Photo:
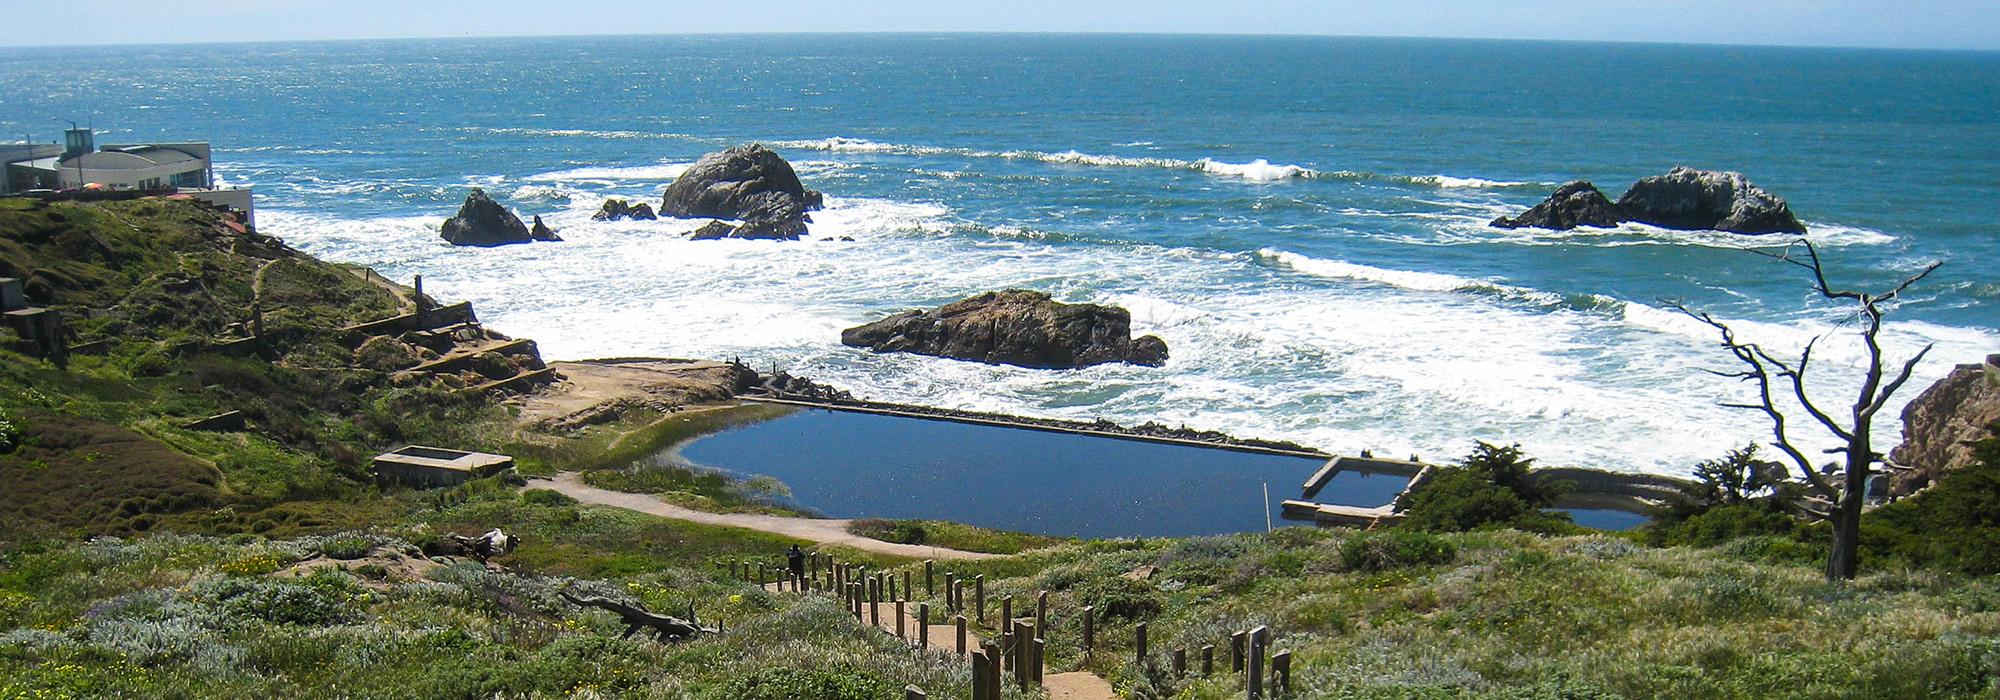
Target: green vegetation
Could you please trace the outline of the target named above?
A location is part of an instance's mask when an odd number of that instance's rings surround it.
[[[1406,516],[1400,527],[1442,532],[1459,532],[1481,529],[1507,528],[1550,534],[1578,531],[1566,513],[1547,511],[1567,489],[1567,484],[1547,484],[1528,476],[1534,460],[1524,456],[1518,445],[1498,446],[1481,441],[1459,465],[1434,469],[1429,477],[1399,498],[1397,506]]]
[[[1002,554],[1015,554],[1033,549],[1052,546],[1071,541],[1066,538],[989,529],[947,521],[928,520],[856,519],[848,527],[849,532],[861,536],[888,542],[907,544],[922,544],[966,551]]]

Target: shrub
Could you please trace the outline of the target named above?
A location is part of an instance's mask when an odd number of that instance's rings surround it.
[[[1076,598],[1082,605],[1095,606],[1097,617],[1106,621],[1121,619],[1133,621],[1142,621],[1159,615],[1164,608],[1164,603],[1158,591],[1148,582],[1119,577],[1104,577],[1094,579],[1076,587]]]
[[[353,560],[366,557],[373,548],[372,543],[367,539],[356,537],[345,537],[321,542],[319,549],[325,555],[331,558],[341,560]]]
[[[1548,534],[1563,532],[1571,528],[1568,514],[1545,512],[1513,491],[1495,484],[1480,472],[1469,469],[1448,467],[1437,470],[1424,484],[1400,497],[1397,504],[1406,514],[1403,527],[1438,532],[1458,532],[1491,527],[1509,528]]]
[[[816,700],[876,700],[900,693],[891,684],[873,675],[850,668],[802,669],[778,667],[764,669],[750,675],[736,678],[716,689],[708,695],[718,700],[791,700],[801,698],[812,698]]]
[[[849,532],[856,535],[887,542],[906,544],[924,544],[928,539],[928,534],[923,526],[917,522],[880,519],[857,519],[849,525]]]
[[[578,503],[574,498],[553,489],[529,489],[522,492],[520,497],[523,502],[532,505],[559,507],[572,506]]]
[[[1343,568],[1353,571],[1377,572],[1408,566],[1447,564],[1456,559],[1457,549],[1453,543],[1435,535],[1416,531],[1394,530],[1390,531],[1363,533],[1347,540],[1339,548]]]
[[[1945,473],[1934,485],[1914,496],[1866,513],[1863,522],[1863,545],[1867,554],[1974,575],[2000,573],[2000,559],[1993,554],[2000,551],[2000,436],[1986,438],[1975,446],[1976,462]]]
[[[356,621],[360,616],[348,607],[359,590],[357,585],[345,575],[324,572],[296,580],[275,580],[260,578],[225,578],[205,582],[196,589],[197,595],[231,614],[257,618],[273,623],[318,626]]]
[[[0,454],[6,454],[12,452],[20,443],[20,429],[4,411],[0,411]]]

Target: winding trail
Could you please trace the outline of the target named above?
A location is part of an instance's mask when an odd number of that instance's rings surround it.
[[[549,487],[583,503],[616,507],[674,519],[713,525],[745,528],[825,544],[843,546],[879,554],[917,559],[966,560],[997,558],[1001,555],[930,546],[893,543],[857,536],[848,532],[849,519],[814,519],[738,513],[714,513],[691,509],[662,502],[652,495],[628,493],[598,488],[583,483],[579,473],[565,471],[548,482]],[[539,482],[531,482],[530,487],[541,486]]]

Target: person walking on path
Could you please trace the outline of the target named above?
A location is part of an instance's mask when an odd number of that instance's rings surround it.
[[[797,544],[793,544],[786,553],[786,557],[789,570],[794,580],[802,580],[805,574],[806,555]]]

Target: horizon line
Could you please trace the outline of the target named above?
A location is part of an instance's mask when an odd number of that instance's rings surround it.
[[[1954,53],[2000,53],[2000,46],[1990,47],[1775,43],[1740,43],[1720,41],[1509,37],[1460,35],[1291,33],[1274,32],[1124,31],[1074,30],[864,30],[778,31],[698,31],[678,32],[455,35],[426,35],[359,37],[82,43],[28,43],[0,46],[0,50],[66,49],[177,46],[241,46],[271,44],[327,44],[375,42],[643,38],[679,37],[832,36],[1162,36],[1226,38],[1385,39],[1527,43],[1840,50]]]

